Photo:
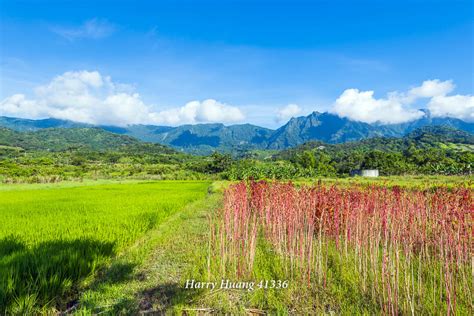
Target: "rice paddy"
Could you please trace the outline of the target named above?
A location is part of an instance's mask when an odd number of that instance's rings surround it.
[[[69,301],[76,298],[78,290],[93,277],[96,271],[140,237],[191,202],[206,197],[209,182],[191,181],[161,181],[159,182],[145,182],[53,185],[9,186],[3,187],[0,192],[0,311],[10,313],[35,313],[43,311],[64,309]]]

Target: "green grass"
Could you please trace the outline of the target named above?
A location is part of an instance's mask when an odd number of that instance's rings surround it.
[[[0,183],[0,192],[3,191],[41,190],[56,189],[61,189],[77,187],[96,185],[115,184],[126,184],[143,183],[143,180],[130,180],[132,179],[120,180],[99,179],[97,180],[89,179],[85,179],[80,181],[63,181],[59,183],[20,183],[8,184]]]
[[[470,188],[474,188],[474,176],[446,176],[436,175],[438,176],[421,175],[415,176],[411,175],[409,176],[382,176],[374,178],[357,176],[353,177],[338,178],[336,177],[316,177],[312,179],[302,178],[287,180],[277,180],[280,181],[290,181],[296,184],[315,184],[319,182],[329,185],[341,185],[345,186],[358,185],[377,185],[389,187],[398,186],[406,188],[423,189],[437,187],[445,187],[452,188],[461,186]],[[226,187],[231,183],[235,183],[239,181],[214,181],[212,185],[214,187],[222,189]],[[269,181],[273,181],[271,178]]]
[[[123,314],[135,314],[140,311],[169,312],[174,312],[178,313],[198,302],[205,293],[197,291],[190,291],[183,288],[186,278],[202,274],[206,265],[209,224],[207,216],[213,212],[219,207],[222,196],[218,194],[212,194],[205,198],[189,204],[180,212],[176,213],[137,241],[134,245],[115,259],[107,269],[103,271],[95,283],[81,295],[78,306],[77,314],[102,313],[110,315]]]
[[[193,201],[201,199],[206,195],[209,182],[189,181],[163,181],[156,182],[98,183],[94,185],[80,184],[21,186],[12,189],[3,187],[0,191],[0,288],[0,311],[6,311],[10,313],[32,313],[65,308],[67,303],[75,298],[78,291],[93,280],[94,273],[124,251],[138,239]]]
[[[356,176],[358,177],[336,178],[322,178],[320,179],[316,178],[312,180],[304,179],[292,181],[296,183],[312,184],[320,181],[325,184],[349,185],[380,185],[390,187],[396,186],[422,189],[442,186],[452,188],[461,186],[474,188],[474,178],[471,176],[444,176],[438,175],[436,176],[420,175],[418,176],[383,176],[375,178],[364,177]]]
[[[443,149],[455,150],[462,151],[473,151],[474,149],[474,145],[470,144],[454,143],[438,143],[438,146]]]

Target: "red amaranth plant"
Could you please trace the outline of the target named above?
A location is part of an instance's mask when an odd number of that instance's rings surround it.
[[[252,273],[259,231],[285,262],[289,277],[297,277],[325,285],[327,278],[328,247],[332,244],[340,255],[353,264],[359,277],[361,289],[375,296],[386,314],[395,314],[404,311],[414,314],[418,306],[428,299],[436,303],[444,304],[447,315],[455,313],[460,292],[472,311],[474,270],[473,247],[473,219],[474,211],[472,190],[468,188],[424,190],[412,190],[374,186],[365,187],[359,186],[346,187],[317,185],[297,187],[291,183],[253,181],[234,184],[225,191],[224,206],[212,240],[218,241],[222,272],[234,271],[237,276],[248,276]]]

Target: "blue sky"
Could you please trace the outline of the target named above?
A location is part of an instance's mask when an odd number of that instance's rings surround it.
[[[1,0],[0,5],[1,66],[0,81],[0,114],[36,117],[55,115],[64,118],[78,117],[85,121],[101,123],[160,123],[168,125],[217,121],[228,123],[248,122],[275,128],[293,115],[303,115],[315,110],[327,110],[366,122],[375,113],[385,113],[376,118],[383,122],[392,123],[417,118],[416,107],[428,107],[441,115],[448,115],[468,120],[473,117],[473,4],[469,1],[164,1],[17,1]],[[68,93],[84,100],[82,93],[86,94],[94,109],[65,109],[60,100],[71,81],[78,80],[88,87]],[[113,105],[111,99],[135,107],[144,113],[129,121],[116,112],[117,119],[106,121],[101,113],[120,109],[126,113],[134,109]],[[92,77],[79,75],[85,71],[99,75],[102,81],[111,81],[99,89],[87,82]],[[431,87],[434,83],[436,92],[413,95],[410,89]],[[343,101],[337,102],[347,89],[357,89],[357,93],[347,93]],[[395,100],[386,94],[394,91],[403,96]],[[456,113],[446,112],[454,105],[462,109]],[[22,94],[24,99],[12,101],[11,96]],[[63,102],[75,104],[76,99],[68,99]],[[361,92],[374,91],[370,96]]]

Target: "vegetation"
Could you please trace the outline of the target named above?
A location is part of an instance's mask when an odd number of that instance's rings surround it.
[[[0,190],[0,282],[0,313],[17,314],[31,314],[54,309],[65,310],[67,304],[77,296],[77,291],[93,280],[95,273],[107,264],[115,256],[126,249],[138,239],[191,202],[204,197],[207,191],[208,182],[167,182],[141,182],[114,184],[55,185],[51,187],[31,186]]]
[[[165,154],[173,154],[175,151],[158,144],[144,143],[134,138],[128,136],[111,133],[98,128],[81,128],[59,129],[44,129],[32,132],[19,132],[4,128],[0,128],[0,143],[10,146],[23,148],[25,150],[51,151],[56,152],[71,150],[100,151],[108,151],[108,150],[132,152],[135,150],[153,152],[159,152]]]
[[[221,206],[222,196],[220,192],[209,194],[205,198],[189,204],[180,212],[172,215],[138,241],[131,247],[115,258],[107,268],[102,271],[94,283],[81,294],[74,309],[80,314],[95,314],[104,313],[108,315],[149,313],[153,314],[176,314],[191,313],[192,308],[202,297],[205,293],[184,288],[185,279],[192,276],[195,272],[202,268],[200,264],[206,262],[209,228],[209,217]],[[121,267],[133,267],[126,269]]]
[[[472,202],[473,134],[442,127],[417,130],[403,138],[380,138],[334,145],[312,142],[282,152],[251,149],[245,145],[231,154],[213,152],[207,156],[194,156],[157,144],[141,142],[114,127],[92,128],[88,126],[71,126],[67,129],[41,128],[35,131],[37,122],[29,122],[23,133],[0,127],[0,183],[0,269],[0,313],[14,314],[51,313],[68,310],[79,314],[102,313],[116,314],[156,311],[191,312],[196,309],[232,313],[274,312],[307,314],[347,311],[373,313],[419,313],[472,311],[467,293],[473,289],[467,278],[466,257],[473,255],[466,250],[465,230],[472,229],[472,219],[462,212]],[[216,281],[226,277],[241,281],[261,280],[288,281],[284,290],[229,291],[211,292],[202,289],[182,290],[188,278]],[[292,179],[297,185],[254,183],[248,188],[242,183],[229,189],[224,197],[224,214],[220,210],[222,193],[211,193],[229,183],[221,181],[209,188],[210,180]],[[361,168],[378,168],[383,176],[374,180],[348,176],[351,171]],[[134,126],[137,132],[150,132],[146,126]],[[233,131],[247,136],[245,125]],[[433,242],[434,233],[442,237],[442,243]],[[421,238],[414,227],[427,234]],[[167,180],[204,180],[203,181],[150,181]],[[388,225],[385,231],[379,226],[385,221]],[[367,219],[375,226],[367,230]],[[54,125],[59,122],[45,121],[41,123]],[[442,212],[444,203],[450,212]],[[399,234],[408,230],[409,236]]]
[[[70,129],[45,129],[34,132],[17,132],[6,129],[0,129],[0,165],[0,179],[7,183],[24,182],[36,183],[41,182],[57,182],[67,180],[122,178],[159,179],[201,179],[207,176],[198,172],[195,166],[203,159],[176,152],[172,149],[158,144],[144,143],[128,136],[118,135],[95,128]]]
[[[280,128],[273,130],[249,124],[232,125],[228,126],[221,124],[207,124],[185,125],[174,127],[146,125],[133,125],[124,127],[112,126],[97,126],[69,121],[54,119],[32,120],[14,118],[0,117],[0,125],[9,128],[20,131],[31,131],[55,128],[96,128],[122,135],[127,135],[148,142],[161,143],[192,154],[208,155],[215,151],[230,153],[236,157],[244,155],[250,150],[282,150],[294,147],[315,140],[333,144],[355,141],[376,137],[401,137],[419,128],[442,125],[472,133],[474,133],[474,124],[453,118],[445,117],[431,117],[430,113],[426,111],[425,116],[417,120],[407,123],[383,125],[379,124],[369,124],[340,117],[334,114],[313,112],[307,116],[293,118]]]
[[[473,198],[472,189],[460,188],[450,191],[440,188],[433,191],[407,190],[397,187],[390,189],[378,186],[367,187],[305,186],[297,188],[290,183],[263,182],[237,183],[226,190],[222,212],[213,221],[210,240],[211,248],[207,275],[210,280],[231,279],[246,281],[255,280],[254,290],[235,298],[227,292],[220,298],[232,302],[233,309],[241,304],[278,313],[289,312],[300,314],[315,313],[378,314],[472,314],[474,286],[472,282],[471,260],[473,256],[472,239],[473,220],[471,209]],[[259,283],[259,280],[274,280],[269,282]]]
[[[2,308],[11,313],[50,313],[56,310],[76,311],[80,314],[101,313],[176,312],[211,311],[236,314],[262,311],[288,313],[340,312],[345,311],[377,313],[389,307],[381,304],[384,288],[380,282],[371,294],[361,284],[369,284],[376,276],[369,271],[380,271],[383,261],[379,261],[373,270],[359,270],[359,261],[371,259],[366,241],[365,224],[381,225],[380,219],[357,221],[363,217],[353,217],[355,210],[366,212],[373,206],[374,213],[363,214],[365,220],[385,209],[393,242],[385,248],[383,234],[378,245],[387,251],[390,260],[395,260],[398,246],[402,255],[406,251],[420,249],[418,225],[431,228],[425,242],[433,242],[432,234],[454,238],[441,240],[460,244],[451,248],[466,254],[464,235],[451,233],[450,229],[472,229],[472,219],[459,217],[465,206],[472,204],[472,189],[462,189],[463,182],[454,183],[452,177],[422,178],[409,178],[369,180],[381,186],[376,187],[357,178],[327,180],[311,188],[302,183],[298,185],[255,183],[247,189],[244,184],[239,184],[239,200],[231,193],[235,187],[228,188],[223,205],[229,221],[238,214],[250,222],[235,222],[248,228],[248,237],[235,239],[220,226],[225,217],[220,214],[222,195],[219,191],[229,185],[224,182],[216,182],[209,188],[209,182],[170,181],[150,182],[128,180],[122,183],[107,181],[66,182],[61,184],[25,184],[0,186],[0,211],[2,223],[0,230]],[[301,224],[308,223],[306,213],[312,204],[315,211],[327,210],[326,217],[313,218],[323,222],[323,239],[315,233],[314,247],[322,240],[324,252],[313,252],[312,265],[321,255],[326,283],[320,283],[321,274],[313,269],[309,282],[302,270],[304,260],[297,254],[288,256],[287,248],[279,248],[265,231],[280,228],[271,225],[288,223]],[[444,267],[436,262],[442,259],[464,260],[456,254],[427,252],[436,256],[428,260],[418,261],[419,252],[411,253],[410,261],[399,261],[418,271],[417,263],[424,262],[421,283],[415,282],[415,289],[427,296],[430,291],[428,277],[434,276],[440,300],[429,299],[421,305],[418,293],[412,298],[417,311],[431,312],[436,308],[447,311]],[[183,287],[187,279],[221,282],[221,278],[239,281],[256,281],[255,291],[237,290],[210,291],[203,289],[188,290]],[[451,308],[463,312],[469,309],[469,283],[458,284],[459,277],[470,272],[449,264],[457,302]],[[257,286],[261,280],[289,280],[285,289],[261,291]],[[400,225],[408,223],[396,216],[409,216],[393,206],[408,206],[407,212],[430,211],[430,217],[410,213],[413,226],[407,230]],[[454,191],[418,188],[436,179],[439,186],[448,181]],[[435,211],[447,205],[456,206],[454,217],[438,218],[452,213]],[[339,214],[339,235],[335,234],[336,214],[329,212],[342,204]],[[399,288],[398,299],[409,305],[404,288]],[[347,230],[355,231],[354,224],[361,233],[347,240]],[[247,241],[243,246],[256,248],[239,248],[231,245],[238,241]],[[426,244],[427,249],[436,251],[441,244]],[[226,251],[244,251],[244,255],[235,257]],[[272,211],[265,223],[261,222],[265,210]],[[271,216],[288,216],[297,216],[280,221]],[[410,189],[388,188],[395,185],[409,185]],[[226,242],[225,254],[221,252],[220,239]],[[249,266],[247,261],[253,250],[253,263]],[[413,238],[412,242],[405,242],[397,238]],[[298,238],[301,226],[294,226]],[[398,271],[403,276],[406,270],[389,270],[385,272]],[[407,235],[395,235],[404,231],[413,232]],[[444,231],[438,231],[444,219]],[[399,269],[391,263],[388,269]],[[427,205],[433,205],[433,209],[423,209]],[[336,187],[327,186],[337,181]],[[405,282],[405,275],[398,281]],[[253,235],[257,226],[257,238]],[[362,269],[371,267],[363,264]]]
[[[301,146],[278,153],[274,156],[274,160],[287,160],[305,169],[322,176],[329,174],[348,175],[354,170],[363,169],[379,169],[382,175],[431,174],[471,174],[474,169],[474,135],[446,127],[430,127],[417,130],[402,138],[376,138],[355,142],[333,145],[325,144],[318,142],[311,142]]]
[[[382,175],[470,175],[474,170],[474,135],[446,127],[431,127],[417,130],[403,138],[376,138],[334,145],[317,142],[311,142],[298,147],[280,152],[252,151],[238,154],[240,158],[233,157],[229,154],[215,152],[206,157],[184,154],[158,144],[144,143],[128,136],[114,134],[97,128],[44,129],[33,132],[17,132],[6,129],[0,129],[0,180],[7,183],[24,182],[53,182],[76,179],[119,178],[152,179],[225,179],[233,180],[246,179],[283,179],[348,176],[356,169],[379,169]]]

